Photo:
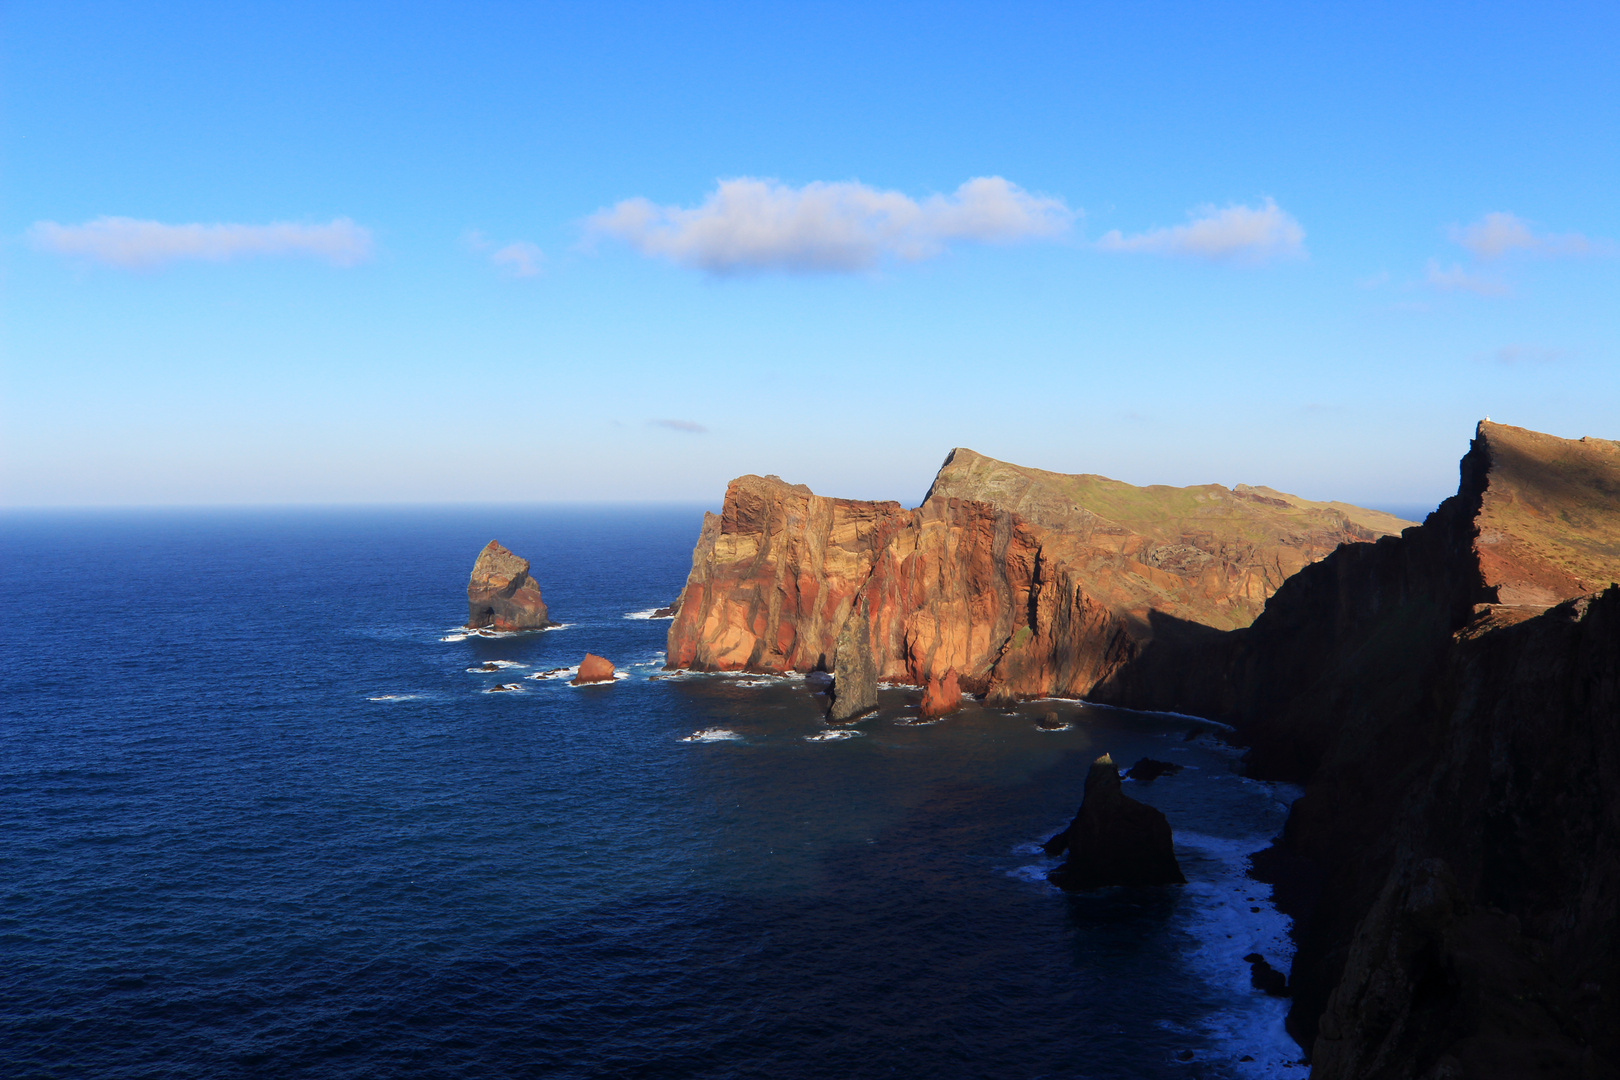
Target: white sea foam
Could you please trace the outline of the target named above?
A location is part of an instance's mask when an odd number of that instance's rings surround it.
[[[656,613],[662,608],[650,608],[640,611],[632,612],[623,614],[623,618],[637,620],[651,620],[655,619],[664,620],[673,620],[674,615],[660,615]]]
[[[1027,883],[1044,885],[1056,891],[1056,886],[1051,886],[1047,879],[1047,875],[1057,864],[1056,859],[1045,863],[1028,864],[1019,866],[1007,871],[1007,876]]]
[[[616,669],[612,677],[614,682],[627,680],[631,677],[628,671]],[[569,683],[570,686],[576,686],[583,688],[602,685],[607,681],[603,680],[581,684]],[[577,666],[573,673],[577,675]]]
[[[487,664],[492,665],[498,670],[527,667],[528,665],[512,661],[497,660],[483,662],[477,666],[466,668],[469,673],[494,674],[495,672],[489,670],[483,665]]]
[[[862,736],[864,733],[856,730],[844,728],[845,729],[831,729],[818,732],[805,736],[806,741],[838,741]]]
[[[393,702],[419,700],[427,696],[419,693],[405,693],[403,694],[382,694],[369,697],[368,700],[374,702]]]
[[[1223,1057],[1239,1070],[1239,1075],[1257,1077],[1302,1076],[1299,1047],[1285,1031],[1287,999],[1270,997],[1251,985],[1249,964],[1242,957],[1258,952],[1275,968],[1287,972],[1295,949],[1288,935],[1290,921],[1268,901],[1269,887],[1247,876],[1248,855],[1269,843],[1268,837],[1220,838],[1182,830],[1174,837],[1180,860],[1194,871],[1182,894],[1190,900],[1188,931],[1199,944],[1183,956],[1190,969],[1230,1004],[1199,1021],[1204,1033],[1222,1047]],[[1254,1058],[1251,1062],[1236,1061],[1245,1054]]]
[[[522,688],[519,683],[507,683],[495,685],[484,690],[483,693],[521,692]]]
[[[687,742],[700,742],[704,743],[730,741],[742,741],[742,735],[730,730],[716,727],[697,731],[688,736],[682,737],[680,741]]]

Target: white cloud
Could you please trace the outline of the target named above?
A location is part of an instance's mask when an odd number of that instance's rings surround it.
[[[265,225],[223,224],[171,224],[120,217],[103,217],[76,226],[47,221],[36,222],[27,232],[31,243],[40,250],[127,269],[149,268],[180,260],[223,261],[252,256],[299,256],[317,258],[339,267],[350,267],[370,257],[372,246],[370,231],[343,217],[323,225],[276,223]]]
[[[490,262],[503,269],[513,277],[531,277],[539,275],[544,256],[540,248],[532,243],[518,241],[497,249],[489,256]]]
[[[1429,259],[1426,270],[1426,280],[1432,287],[1447,292],[1467,292],[1482,296],[1503,296],[1509,292],[1508,286],[1500,282],[1471,273],[1454,262],[1450,268],[1442,268],[1437,260]]]
[[[1536,233],[1527,222],[1510,213],[1490,212],[1479,221],[1464,227],[1451,226],[1450,239],[1480,259],[1497,259],[1514,252],[1524,252],[1552,257],[1568,257],[1611,254],[1615,251],[1614,243],[1599,239],[1595,240],[1578,233],[1556,234]]]
[[[461,238],[464,245],[468,250],[487,257],[489,262],[502,270],[510,277],[523,278],[538,276],[542,271],[545,260],[543,252],[537,245],[524,241],[515,241],[499,247],[480,230],[470,229],[464,231]]]
[[[1032,194],[998,176],[970,179],[949,196],[933,195],[918,201],[900,192],[880,190],[858,182],[815,182],[796,188],[774,180],[743,177],[719,181],[715,190],[697,207],[659,206],[642,197],[624,200],[587,218],[587,240],[604,236],[622,241],[644,255],[720,275],[773,270],[796,272],[851,272],[870,268],[887,259],[916,261],[941,255],[952,242],[1008,243],[1056,236],[1067,230],[1076,216],[1060,199]]]
[[[1280,258],[1304,256],[1304,230],[1295,219],[1268,198],[1260,207],[1233,205],[1220,210],[1210,205],[1194,211],[1189,224],[1155,229],[1127,237],[1117,230],[1107,233],[1097,241],[1098,249],[1113,252],[1187,256],[1210,260],[1257,264]]]

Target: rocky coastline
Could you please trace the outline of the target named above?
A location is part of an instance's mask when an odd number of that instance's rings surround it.
[[[1053,695],[1204,717],[1230,725],[1250,775],[1304,785],[1277,843],[1253,862],[1294,924],[1297,951],[1287,976],[1253,957],[1255,986],[1291,997],[1289,1026],[1319,1078],[1594,1077],[1620,1074],[1620,963],[1614,926],[1620,899],[1620,550],[1620,444],[1596,439],[1569,440],[1482,421],[1461,466],[1460,488],[1419,527],[1342,504],[1311,503],[1265,488],[1134,488],[1098,477],[1053,475],[954,450],[921,507],[826,498],[773,477],[741,477],[729,486],[721,515],[707,515],[668,638],[668,666],[702,671],[833,672],[831,721],[851,722],[875,708],[878,683],[917,686],[934,716],[967,691],[994,705]],[[1141,814],[1135,832],[1158,834]],[[1093,880],[1077,866],[1068,884]]]
[[[1348,546],[1289,580],[1251,627],[1193,644],[1156,645],[1095,692],[1094,698],[1131,707],[1183,711],[1231,723],[1248,750],[1249,774],[1295,780],[1305,787],[1276,846],[1256,858],[1257,873],[1276,884],[1279,904],[1293,916],[1298,947],[1290,977],[1290,1030],[1310,1054],[1315,1078],[1596,1076],[1620,1073],[1620,968],[1614,922],[1620,897],[1620,614],[1620,443],[1565,439],[1483,422],[1461,464],[1459,490],[1419,527],[1372,545]]]

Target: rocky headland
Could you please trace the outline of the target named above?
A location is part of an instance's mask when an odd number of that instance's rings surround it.
[[[538,585],[529,574],[530,563],[492,540],[477,556],[468,584],[468,628],[490,628],[500,631],[541,630],[556,625],[550,619]]]
[[[1125,705],[1188,712],[1234,724],[1252,775],[1293,779],[1306,785],[1276,846],[1256,858],[1257,871],[1296,922],[1289,1025],[1321,1078],[1620,1076],[1620,949],[1615,923],[1620,896],[1620,635],[1620,570],[1620,442],[1566,439],[1483,422],[1461,464],[1459,490],[1418,527],[1372,544],[1349,545],[1290,578],[1250,627],[1196,641],[1158,641],[1096,688],[1093,697]]]
[[[1082,697],[1161,638],[1216,633],[1249,624],[1284,579],[1344,543],[1368,543],[1406,524],[1373,511],[1307,501],[1262,489],[1136,487],[1096,476],[1072,476],[1021,468],[960,448],[950,454],[921,506],[829,498],[772,477],[744,476],[730,483],[720,515],[707,514],[667,642],[670,668],[771,673],[834,671],[834,719],[856,717],[874,706],[878,681],[929,688],[927,707],[936,714],[947,704],[946,682],[998,702],[1050,695]]]

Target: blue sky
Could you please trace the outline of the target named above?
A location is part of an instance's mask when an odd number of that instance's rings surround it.
[[[1569,436],[1620,436],[1620,64],[1620,9],[1607,5],[703,5],[89,5],[9,4],[0,23],[0,250],[3,254],[0,499],[11,505],[399,502],[666,499],[717,502],[730,476],[769,471],[830,494],[918,501],[945,452],[957,444],[1028,465],[1150,483],[1250,483],[1378,505],[1432,503],[1454,489],[1456,461],[1480,416]]]

